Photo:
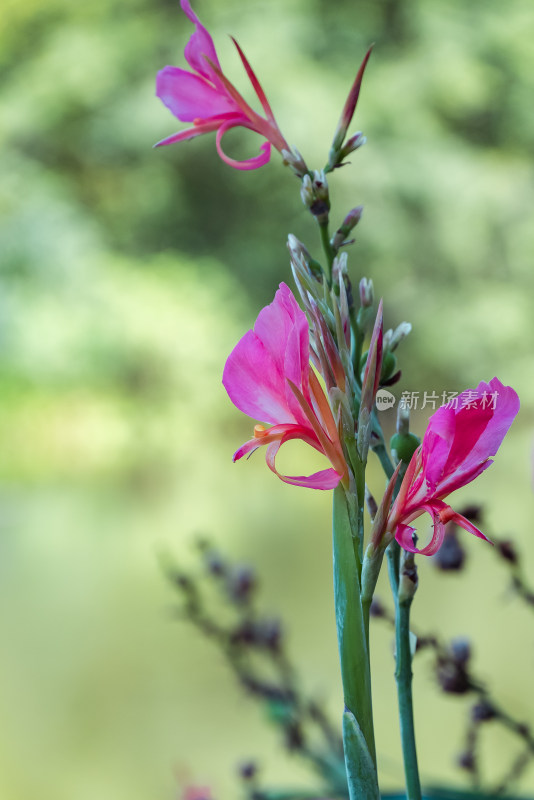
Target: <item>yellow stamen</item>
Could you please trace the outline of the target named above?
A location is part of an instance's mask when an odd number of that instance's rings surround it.
[[[258,424],[254,426],[254,438],[261,438],[266,435],[267,435],[268,431],[265,427],[264,425]]]

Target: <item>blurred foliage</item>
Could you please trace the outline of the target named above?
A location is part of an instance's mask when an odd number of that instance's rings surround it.
[[[253,745],[278,779],[292,771],[207,646],[187,636],[178,640],[162,614],[167,598],[154,555],[165,544],[187,557],[186,537],[204,528],[264,567],[273,603],[289,618],[299,659],[337,708],[337,667],[331,611],[328,536],[310,536],[315,528],[328,529],[328,496],[285,488],[266,473],[260,456],[231,470],[229,456],[251,428],[229,405],[219,384],[225,355],[288,273],[285,237],[290,230],[317,252],[317,236],[298,198],[298,183],[276,161],[256,173],[237,173],[218,160],[212,137],[152,152],[151,145],[180,126],[153,96],[154,74],[165,64],[181,65],[190,27],[173,0],[5,2],[0,25],[1,104],[0,131],[0,344],[2,521],[0,621],[5,652],[0,670],[0,795],[24,800],[171,797],[176,774],[192,769],[234,798],[230,763]],[[412,320],[415,334],[403,345],[403,389],[460,389],[496,375],[519,391],[524,409],[508,444],[479,491],[494,499],[494,527],[523,532],[525,556],[533,564],[529,467],[533,398],[533,143],[534,7],[530,1],[453,0],[284,0],[199,0],[194,6],[212,33],[228,76],[244,86],[242,71],[226,33],[236,35],[263,82],[284,133],[314,167],[321,165],[353,75],[369,42],[376,42],[356,117],[369,142],[330,182],[337,215],[362,202],[366,209],[351,256],[353,276],[370,275],[386,303],[387,324]],[[448,635],[482,632],[479,661],[504,686],[505,700],[524,706],[533,664],[531,647],[510,681],[508,654],[521,643],[497,584],[493,605],[471,602],[496,581],[477,542],[478,568],[452,590],[424,573],[418,614]],[[438,703],[419,721],[423,761],[431,777],[449,781],[458,728],[457,712]],[[398,786],[400,772],[393,706],[389,638],[378,636],[375,672],[384,779]],[[260,142],[236,132],[227,138],[237,158],[255,154]],[[421,707],[431,702],[431,682],[420,676]],[[447,733],[436,747],[435,718]],[[490,754],[508,746],[489,742]]]

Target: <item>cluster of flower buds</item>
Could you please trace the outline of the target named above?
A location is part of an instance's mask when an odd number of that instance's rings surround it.
[[[324,170],[316,170],[311,173],[306,173],[303,177],[300,193],[303,204],[308,208],[319,224],[324,224],[328,222],[330,206],[329,189],[328,184]]]
[[[324,379],[333,413],[338,425],[341,441],[346,445],[348,460],[354,469],[356,460],[361,464],[366,461],[372,430],[372,415],[381,372],[382,358],[382,305],[378,309],[362,379],[354,371],[354,336],[363,342],[372,308],[373,295],[371,282],[366,282],[362,287],[364,301],[357,317],[354,312],[354,304],[351,285],[348,275],[346,253],[340,253],[333,260],[330,286],[323,273],[317,274],[317,264],[312,262],[306,249],[294,236],[290,236],[288,243],[294,279],[310,324],[310,352],[313,365]],[[350,224],[356,224],[358,215],[353,215]],[[356,328],[355,332],[350,320],[355,320]]]

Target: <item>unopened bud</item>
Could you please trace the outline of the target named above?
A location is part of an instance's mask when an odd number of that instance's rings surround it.
[[[408,336],[412,329],[412,325],[407,322],[401,322],[394,331],[390,329],[384,334],[384,345],[389,351],[394,351],[403,340]]]
[[[410,409],[407,404],[403,403],[399,403],[397,412],[396,433],[398,434],[405,435],[410,432]]]
[[[378,506],[376,501],[374,497],[369,490],[367,486],[365,488],[365,497],[368,510],[370,516],[372,521],[374,520],[378,511]]]
[[[344,244],[350,243],[346,241],[347,237],[360,220],[363,212],[363,206],[358,206],[350,211],[345,218],[343,222],[334,235],[331,242],[332,246],[337,250]]]
[[[380,380],[380,384],[385,384],[392,376],[396,372],[397,368],[397,360],[394,354],[389,350],[385,349],[382,365]]]
[[[396,452],[397,459],[407,464],[410,462],[421,441],[419,437],[412,433],[401,434],[396,432],[391,438],[390,443],[391,450]]]
[[[356,108],[365,69],[371,53],[371,47],[366,54],[356,76],[342,111],[333,139],[330,155],[330,164],[333,167],[341,162],[340,149],[342,145]]]
[[[366,461],[370,438],[371,429],[370,424],[371,415],[374,404],[379,383],[382,362],[383,344],[383,308],[381,299],[379,305],[368,353],[362,383],[361,403],[358,424],[358,448],[362,462]]]
[[[302,181],[300,192],[301,198],[303,203],[307,208],[311,207],[315,200],[315,196],[312,181],[309,174],[305,174]]]
[[[348,275],[348,260],[347,253],[339,253],[334,259],[332,266],[332,279],[334,285],[339,284],[340,279],[345,279]]]
[[[291,150],[283,149],[281,152],[284,162],[290,167],[297,176],[302,178],[309,170],[302,156],[296,147],[292,145]]]
[[[357,132],[357,133],[350,137],[345,144],[341,149],[339,155],[339,160],[340,162],[347,156],[362,146],[366,143],[366,138],[361,132]]]
[[[316,198],[324,202],[328,202],[329,198],[329,193],[328,184],[324,170],[315,170],[313,174],[313,187],[315,194]]]
[[[370,279],[362,278],[360,282],[359,287],[360,301],[362,308],[369,308],[373,306],[374,302],[374,292],[373,281]]]

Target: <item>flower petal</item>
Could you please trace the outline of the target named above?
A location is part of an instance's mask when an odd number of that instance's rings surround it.
[[[177,142],[191,139],[203,134],[214,131],[218,128],[220,123],[216,120],[214,121],[206,122],[192,127],[176,133],[156,143],[153,147],[157,147],[170,144]]]
[[[190,66],[197,72],[210,80],[213,78],[213,74],[204,57],[208,57],[219,69],[220,65],[212,38],[206,28],[201,24],[199,19],[192,9],[189,0],[181,0],[180,4],[182,9],[190,20],[195,24],[195,31],[191,36],[185,48],[184,53],[186,59]]]
[[[156,79],[156,94],[175,116],[182,121],[186,122],[232,113],[237,114],[237,107],[227,95],[220,92],[203,78],[190,72],[174,66],[167,66],[158,72]]]
[[[421,511],[427,511],[433,519],[433,533],[430,541],[424,548],[419,549],[414,545],[413,538],[416,529],[409,525],[403,524],[398,525],[395,535],[396,540],[403,548],[409,552],[431,556],[435,554],[440,548],[444,538],[445,532],[445,527],[439,515],[439,510],[435,509],[432,504],[427,504]]]
[[[453,440],[455,428],[455,414],[452,408],[442,406],[430,417],[427,429],[424,435],[421,450],[423,471],[428,489],[433,492],[442,476],[444,468]]]
[[[237,41],[232,37],[231,37],[240,57],[244,67],[260,102],[265,112],[268,119],[274,124],[276,125],[271,107],[260,83],[243,51]]]
[[[294,437],[284,437],[282,440],[271,443],[267,448],[266,455],[266,461],[270,469],[284,482],[292,485],[322,490],[327,490],[335,488],[339,483],[342,477],[332,468],[320,471],[309,476],[285,476],[278,472],[275,465],[276,456],[280,448],[288,439]]]
[[[306,316],[299,306],[290,289],[285,283],[281,283],[272,303],[261,311],[253,328],[271,354],[279,372],[284,378],[284,392],[287,405],[295,419],[306,425],[306,420],[287,382],[287,378],[298,386],[308,401],[310,397],[308,387],[309,361],[309,330]]]
[[[452,521],[465,530],[479,538],[480,538],[491,544],[493,544],[490,539],[486,536],[472,523],[462,515],[456,512],[451,509],[450,521]]]
[[[482,397],[486,391],[488,402],[496,394],[495,408],[491,419],[483,433],[471,451],[469,462],[482,462],[496,454],[503,440],[520,408],[520,403],[518,395],[511,387],[505,386],[495,377],[488,384],[481,382],[476,389],[477,393]]]
[[[243,122],[245,118],[242,121],[228,122],[222,125],[217,132],[216,143],[217,151],[221,159],[227,164],[237,169],[244,170],[249,170],[256,169],[263,166],[269,162],[271,151],[271,144],[265,141],[261,146],[259,155],[250,159],[241,161],[233,159],[226,155],[222,149],[221,142],[222,138],[226,132],[232,128],[241,126],[244,127],[251,127],[248,125],[244,125]]]
[[[243,336],[227,359],[223,374],[223,384],[231,400],[238,409],[254,419],[274,424],[300,422],[293,415],[285,403],[285,380],[273,359],[272,355],[254,331],[250,330]]]

